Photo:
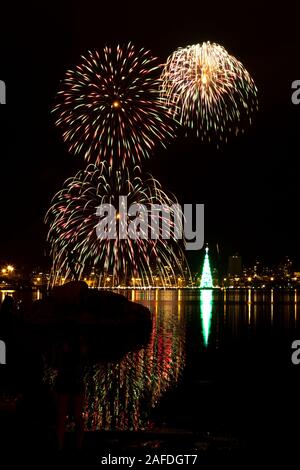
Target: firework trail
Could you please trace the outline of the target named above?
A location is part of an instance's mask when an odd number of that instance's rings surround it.
[[[119,46],[115,48],[106,47],[100,51],[89,51],[82,59],[81,63],[72,69],[67,71],[57,96],[57,102],[53,110],[56,120],[56,124],[63,132],[63,138],[72,154],[81,154],[86,161],[98,164],[102,159],[123,168],[130,163],[137,164],[144,158],[149,156],[157,144],[164,144],[173,137],[174,121],[160,93],[160,80],[161,66],[157,64],[157,59],[152,56],[150,52],[144,49],[138,50],[130,43],[123,48]]]
[[[203,42],[205,43],[179,48],[169,57],[165,65],[162,75],[162,85],[161,89],[162,97],[166,99],[174,117],[181,124],[195,132],[197,136],[205,140],[226,141],[229,134],[243,132],[244,126],[251,122],[251,116],[257,108],[257,91],[254,81],[241,63],[227,52],[225,48],[215,43]]]
[[[66,279],[79,278],[94,268],[100,271],[98,286],[102,285],[108,275],[113,275],[114,285],[128,285],[128,280],[135,278],[139,279],[142,286],[155,285],[156,275],[165,286],[176,284],[176,275],[184,275],[184,271],[187,267],[186,260],[174,232],[175,209],[176,200],[167,195],[156,180],[149,176],[147,180],[142,181],[139,167],[135,167],[129,174],[129,170],[114,171],[105,161],[98,166],[91,164],[66,181],[63,188],[54,197],[46,216],[46,221],[49,225],[48,237],[53,258],[51,281],[54,285],[62,276]],[[126,196],[128,208],[134,204],[142,204],[151,213],[151,217],[147,217],[139,227],[140,235],[137,239],[121,236],[134,220],[128,214],[120,220],[120,212],[116,212],[114,223],[117,228],[114,239],[98,238],[97,229],[100,220],[98,209],[101,204],[110,204],[117,208],[120,196]],[[159,232],[156,238],[152,237],[152,215],[159,221]],[[162,229],[165,225],[170,227],[170,239],[162,239]],[[168,207],[170,212],[166,213],[160,210],[161,207]]]

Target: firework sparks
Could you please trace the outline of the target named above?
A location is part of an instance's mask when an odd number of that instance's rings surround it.
[[[103,161],[99,167],[91,164],[84,170],[78,172],[76,176],[67,180],[62,190],[57,193],[46,216],[46,220],[50,225],[48,236],[53,257],[52,282],[56,283],[60,277],[69,278],[81,278],[85,273],[94,268],[101,272],[97,285],[101,286],[108,275],[112,275],[114,285],[128,285],[128,280],[135,279],[140,280],[138,285],[145,286],[155,285],[156,275],[164,286],[176,284],[176,275],[181,274],[186,267],[186,260],[173,229],[175,217],[173,208],[176,201],[165,193],[158,182],[150,176],[147,180],[142,181],[139,167],[135,167],[129,176],[128,170],[115,171]],[[140,228],[141,232],[139,237],[135,239],[129,236],[124,238],[121,234],[132,218],[128,215],[126,220],[119,224],[114,238],[99,238],[97,231],[99,220],[98,209],[100,205],[110,204],[118,208],[120,197],[126,196],[128,207],[134,204],[150,208],[153,216],[153,207],[159,220],[159,233],[157,237],[151,237],[152,226],[148,219]],[[165,239],[161,236],[162,226],[170,224],[170,239]],[[167,214],[160,210],[161,207],[169,207],[171,213]],[[120,219],[120,215],[116,211],[116,218]]]
[[[236,134],[242,130],[245,124],[251,122],[251,116],[257,108],[257,91],[254,81],[241,63],[221,46],[214,43],[204,43],[177,49],[168,59],[162,74],[162,96],[166,99],[175,119],[187,128],[191,129],[204,140],[209,140],[213,138],[218,141],[227,140],[227,136],[232,132]]]
[[[100,51],[89,51],[86,56],[82,56],[81,63],[67,72],[58,93],[57,103],[53,110],[56,120],[56,125],[63,130],[63,138],[68,144],[70,153],[83,155],[86,160],[97,164],[102,160],[124,167],[131,162],[137,164],[145,157],[149,156],[158,143],[165,144],[173,135],[174,121],[159,91],[161,66],[157,64],[157,59],[152,56],[150,52],[144,49],[137,50],[130,42],[125,48],[118,46],[114,48],[106,47]]]

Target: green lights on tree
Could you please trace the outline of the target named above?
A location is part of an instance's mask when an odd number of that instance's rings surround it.
[[[213,283],[212,278],[210,265],[208,252],[209,250],[207,246],[205,249],[206,253],[205,254],[202,272],[200,287],[202,289],[209,289],[213,288]]]

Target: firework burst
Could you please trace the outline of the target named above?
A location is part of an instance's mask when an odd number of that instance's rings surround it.
[[[227,140],[227,135],[232,132],[236,134],[244,129],[245,124],[251,122],[251,116],[257,108],[257,91],[254,81],[242,64],[234,57],[228,54],[224,47],[214,43],[204,43],[177,49],[168,59],[162,74],[162,95],[172,110],[173,117],[187,128],[191,129],[204,140]]]
[[[100,51],[89,51],[82,59],[81,63],[74,68],[67,71],[61,86],[53,112],[56,118],[56,125],[63,130],[63,138],[68,144],[70,153],[83,155],[85,160],[98,164],[101,159],[124,167],[129,163],[138,164],[144,157],[148,157],[158,143],[163,144],[173,136],[174,122],[159,91],[161,66],[157,62],[150,52],[144,49],[137,50],[130,42],[125,48],[118,46],[114,48],[106,47]]]
[[[90,165],[65,182],[63,189],[56,194],[45,219],[49,226],[48,239],[53,257],[52,283],[56,283],[62,276],[66,279],[81,278],[95,268],[100,274],[97,283],[100,287],[109,275],[113,276],[113,285],[128,285],[132,278],[138,280],[138,285],[144,286],[155,285],[155,279],[159,278],[163,286],[176,284],[176,275],[184,275],[183,271],[186,267],[186,261],[174,231],[175,221],[176,200],[167,195],[156,180],[149,176],[147,180],[142,181],[139,167],[135,167],[129,174],[128,170],[114,171],[105,161],[98,166]],[[142,206],[151,212],[151,217],[147,218],[138,226],[139,235],[136,239],[123,235],[133,220],[128,211],[125,219],[120,217],[119,197],[125,198],[128,208],[134,206],[138,209]],[[119,208],[111,222],[115,223],[116,231],[114,238],[100,237],[98,231],[100,218],[98,207],[108,204]],[[159,233],[154,238],[151,234],[153,215],[159,222]],[[170,229],[170,239],[163,239],[162,230],[167,225]],[[170,213],[161,211],[161,207],[170,207]]]

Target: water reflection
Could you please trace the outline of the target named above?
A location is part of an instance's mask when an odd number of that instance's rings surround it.
[[[42,293],[43,292],[38,289],[31,291],[26,291],[11,289],[4,289],[0,290],[0,302],[2,303],[6,296],[12,296],[16,301],[25,302],[25,304],[31,303],[33,301],[38,300],[42,298]]]
[[[246,347],[257,338],[270,338],[270,332],[274,333],[273,337],[292,332],[293,338],[298,337],[294,329],[299,328],[298,309],[300,298],[297,291],[286,292],[275,289],[263,292],[254,289],[236,290],[160,290],[130,290],[127,294],[129,299],[139,302],[150,308],[153,316],[153,328],[150,341],[147,346],[135,351],[131,351],[118,361],[89,364],[85,372],[86,395],[84,410],[85,425],[87,430],[136,430],[151,429],[153,408],[158,405],[163,395],[181,379],[186,363],[188,373],[194,378],[200,376],[203,350],[204,345],[206,358],[216,350],[225,351],[228,346],[239,343]],[[1,291],[2,300],[6,294],[13,295],[16,300],[25,303],[39,298],[40,293]],[[201,334],[199,338],[199,325],[201,321]]]
[[[108,429],[125,430],[141,430],[151,428],[151,411],[166,391],[179,380],[185,365],[185,322],[180,310],[181,306],[176,292],[158,292],[136,292],[135,298],[149,307],[153,313],[153,327],[150,341],[147,346],[137,351],[130,352],[118,362],[110,362],[95,364],[88,368],[86,376],[86,390],[85,423],[88,430]]]
[[[212,313],[213,295],[213,291],[211,290],[201,290],[200,297],[200,310],[202,322],[202,330],[203,340],[206,347],[208,344],[209,335],[211,326]]]
[[[1,303],[3,302],[6,296],[14,296],[15,292],[15,290],[2,290],[0,291],[1,293]]]

